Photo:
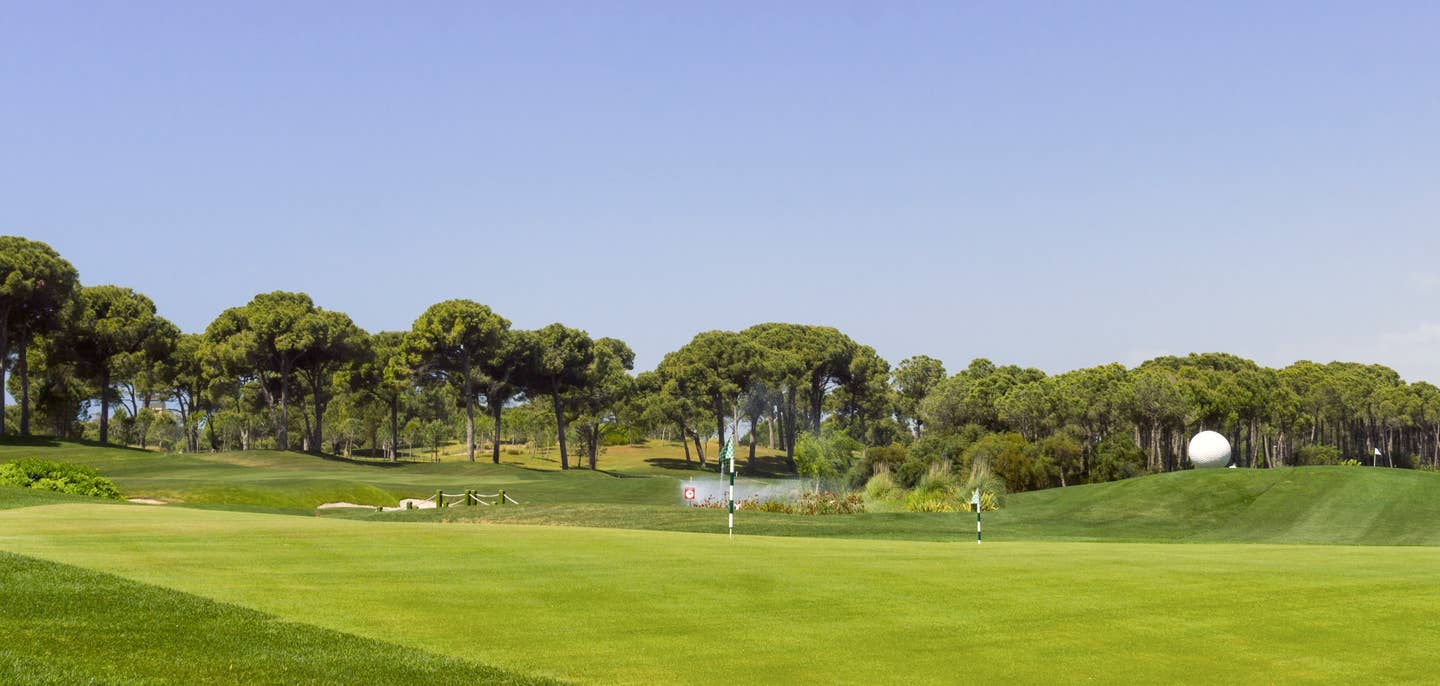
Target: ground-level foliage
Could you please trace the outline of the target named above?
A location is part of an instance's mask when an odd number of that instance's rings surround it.
[[[119,499],[120,493],[113,482],[99,475],[95,469],[88,466],[31,458],[22,459],[0,465],[0,486],[8,486],[99,498]]]

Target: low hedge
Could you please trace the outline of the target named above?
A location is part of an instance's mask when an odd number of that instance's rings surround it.
[[[17,461],[0,465],[0,485],[11,486],[116,500],[121,499],[120,492],[113,482],[103,477],[94,469],[88,466],[56,462],[34,458],[25,458]]]

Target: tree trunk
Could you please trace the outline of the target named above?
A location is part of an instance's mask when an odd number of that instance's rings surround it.
[[[398,431],[398,410],[399,398],[393,398],[389,401],[390,417],[390,449],[389,460],[395,463],[398,459],[398,442],[399,438]]]
[[[567,427],[561,402],[558,391],[552,393],[553,405],[557,423],[557,438],[560,455],[561,466],[562,470],[568,470],[568,456],[566,440]]]
[[[717,451],[722,454],[726,438],[725,433],[724,407],[717,402],[716,409],[720,410],[717,414]]]
[[[177,398],[177,402],[179,418],[182,434],[184,438],[184,451],[192,451],[189,444],[189,415],[190,411],[186,402],[182,399]]]
[[[310,416],[305,412],[302,401],[301,413],[303,425],[302,432],[302,441],[301,452],[319,451],[321,449],[319,444],[311,446],[314,435],[311,429]]]
[[[17,372],[20,389],[19,403],[20,407],[20,422],[19,431],[22,436],[30,436],[30,410],[28,380],[28,358],[27,354],[31,336],[28,330],[21,333],[20,347],[18,351]],[[0,378],[0,395],[3,395],[4,387],[3,378]],[[3,406],[0,406],[0,414],[3,414]]]
[[[684,451],[687,468],[692,465],[692,458],[690,450],[688,436],[683,421],[680,426],[681,442]]]
[[[8,327],[5,320],[8,319],[8,309],[0,314],[0,437],[6,433],[5,391],[5,375],[9,351]]]
[[[783,418],[782,438],[785,446],[787,466],[794,473],[799,473],[794,458],[796,427],[796,405],[794,399],[794,389],[786,391],[786,406],[782,414]]]
[[[99,389],[101,401],[101,405],[99,423],[99,439],[101,443],[108,443],[108,427],[109,399],[108,394],[110,377],[108,368],[102,368],[100,388]]]
[[[706,466],[706,461],[705,452],[697,430],[690,430],[690,434],[694,442],[699,461],[699,465],[703,470]]]
[[[491,404],[492,406],[491,411],[493,422],[492,457],[492,461],[495,465],[500,463],[502,427],[502,412],[503,408],[501,404],[492,400]]]
[[[473,411],[474,399],[474,394],[470,360],[467,355],[464,366],[464,385],[466,416],[466,437],[468,461],[473,463],[475,459],[474,415]]]
[[[747,469],[748,473],[752,475],[756,473],[755,461],[757,442],[757,428],[756,419],[752,418],[751,423]]]
[[[811,412],[811,428],[815,433],[818,438],[820,432],[822,411],[824,394],[824,382],[812,383]]]
[[[600,426],[598,422],[588,428],[592,433],[592,440],[590,441],[588,461],[589,461],[589,468],[594,472],[597,468],[598,449],[601,438]]]
[[[323,416],[329,401],[324,398],[321,379],[324,374],[322,370],[317,370],[312,379],[313,401],[315,416],[312,444],[318,450],[323,451],[324,440],[323,429]]]
[[[288,437],[288,369],[282,368],[280,383],[281,390],[280,395],[280,420],[276,429],[277,449],[282,450],[289,450]]]
[[[473,463],[475,460],[475,454],[473,398],[469,393],[468,384],[467,386],[466,409],[466,433],[467,453],[468,461]]]

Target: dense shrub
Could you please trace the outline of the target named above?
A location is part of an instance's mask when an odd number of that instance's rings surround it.
[[[915,486],[924,475],[936,464],[957,465],[962,471],[969,468],[964,461],[964,455],[968,448],[986,434],[984,429],[976,425],[964,426],[958,433],[944,435],[932,432],[928,432],[911,446],[904,461],[894,474],[897,483],[907,488]]]
[[[0,465],[0,485],[12,486],[109,499],[120,499],[120,493],[112,481],[100,476],[92,467],[30,458],[26,458],[15,462]]]
[[[1042,489],[1058,484],[1058,476],[1052,461],[1037,451],[1021,434],[1007,432],[987,435],[976,442],[966,451],[964,465],[970,467],[978,463],[985,464],[1004,480],[1008,487],[1017,491]]]
[[[1311,445],[1300,448],[1293,453],[1294,464],[1298,466],[1317,465],[1336,465],[1341,463],[1341,453],[1336,447],[1327,445]]]
[[[601,443],[604,446],[619,446],[637,444],[643,444],[645,441],[642,434],[638,434],[630,430],[626,427],[617,425],[609,425],[603,429]]]
[[[1147,458],[1128,433],[1117,433],[1105,437],[1096,447],[1089,464],[1089,474],[1087,480],[1092,483],[1101,483],[1139,476],[1145,473]]]
[[[892,473],[903,465],[908,455],[908,449],[903,445],[893,445],[868,447],[861,459],[854,464],[847,476],[847,482],[851,488],[861,488],[875,475],[883,471]]]
[[[828,426],[818,435],[802,431],[797,437],[794,458],[799,475],[813,480],[817,483],[833,481],[837,477],[847,475],[856,462],[855,455],[863,446],[851,438],[843,431]]]

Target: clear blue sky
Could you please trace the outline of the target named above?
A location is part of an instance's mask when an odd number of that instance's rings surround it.
[[[1132,364],[1157,354],[1221,349],[1280,366],[1300,357],[1387,362],[1409,378],[1440,379],[1440,3],[1127,3],[291,3],[0,2],[0,231],[48,241],[77,266],[86,284],[125,284],[153,296],[164,315],[192,332],[260,290],[299,289],[371,330],[406,328],[426,305],[455,296],[486,302],[522,328],[560,321],[631,342],[644,369],[700,330],[779,320],[833,324],[893,361],[924,352],[956,369],[977,355],[1056,371],[1117,360]]]

